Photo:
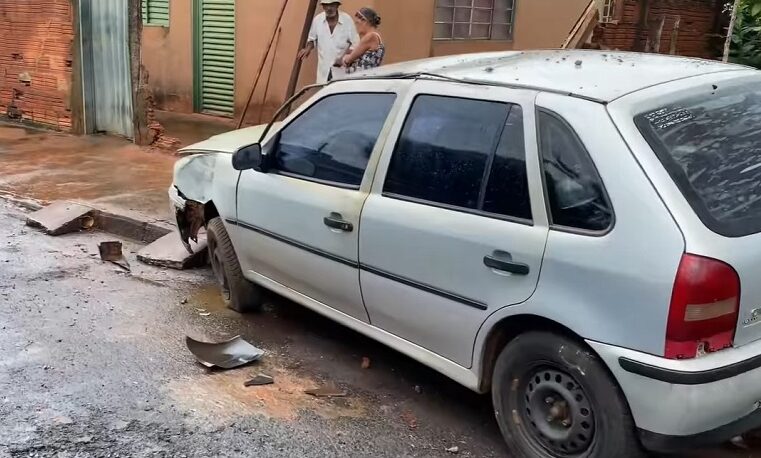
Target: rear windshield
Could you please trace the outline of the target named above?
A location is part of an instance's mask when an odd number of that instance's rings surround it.
[[[761,78],[755,78],[723,88],[714,84],[701,94],[635,116],[635,122],[695,211],[707,227],[721,235],[736,237],[761,232]]]

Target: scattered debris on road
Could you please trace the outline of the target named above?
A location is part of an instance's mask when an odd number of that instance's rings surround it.
[[[118,266],[127,271],[131,271],[131,268],[122,251],[122,242],[116,241],[101,242],[98,246],[101,260],[113,263]]]
[[[409,410],[405,410],[401,415],[402,419],[408,427],[409,429],[413,430],[417,429],[418,423],[417,417]]]
[[[415,385],[414,387],[414,391],[419,394],[422,394],[423,391],[421,386],[419,385]]]
[[[459,452],[459,448],[458,446],[454,446],[449,448],[448,449],[447,447],[446,452],[453,454],[458,454]]]
[[[363,357],[362,359],[361,368],[364,369],[369,369],[371,366],[371,361],[369,357]]]
[[[190,337],[186,337],[186,344],[189,350],[201,364],[208,368],[233,369],[259,360],[264,355],[264,351],[243,340],[239,335],[227,341],[215,343],[200,342]]]
[[[349,394],[345,391],[335,386],[326,386],[322,387],[305,390],[304,393],[315,397],[325,397],[329,398],[338,397],[345,397]]]
[[[211,313],[209,312],[201,312],[200,311],[199,316],[203,317],[207,317],[211,315]]]
[[[249,380],[244,383],[244,387],[262,386],[267,385],[274,384],[274,380],[273,377],[261,373]]]

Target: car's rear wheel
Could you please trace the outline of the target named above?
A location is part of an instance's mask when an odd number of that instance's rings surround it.
[[[507,345],[497,359],[493,376],[492,393],[495,412],[500,428],[509,447],[518,456],[545,458],[631,458],[644,456],[635,431],[635,427],[627,404],[619,388],[611,379],[600,360],[587,349],[570,339],[550,332],[530,332],[519,336]]]
[[[217,217],[209,221],[207,228],[207,238],[209,257],[213,272],[221,290],[223,300],[230,309],[243,313],[260,311],[262,307],[263,296],[261,288],[247,280],[243,275],[239,262],[231,241],[227,233],[221,218]]]

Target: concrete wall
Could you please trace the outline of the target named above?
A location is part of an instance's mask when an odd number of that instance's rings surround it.
[[[517,0],[514,41],[433,41],[433,30],[435,0],[344,0],[343,9],[351,14],[363,5],[375,8],[382,17],[381,31],[387,48],[386,63],[443,55],[498,50],[558,47],[588,4],[588,0]],[[149,73],[155,100],[159,108],[172,111],[192,112],[193,74],[192,0],[171,0],[169,29],[146,25],[143,34],[143,62]],[[236,5],[236,116],[243,109],[261,60],[274,27],[283,0],[237,0]],[[308,0],[290,0],[282,24],[282,30],[273,63],[270,57],[247,116],[247,122],[258,122],[262,105],[265,119],[282,102],[296,55]],[[303,65],[299,83],[302,86],[314,82],[316,67],[316,52]],[[270,68],[272,76],[266,101],[263,92]]]
[[[73,8],[70,0],[0,0],[0,115],[32,122],[68,132],[72,125],[70,101],[72,78],[72,46],[74,37],[73,22]]]

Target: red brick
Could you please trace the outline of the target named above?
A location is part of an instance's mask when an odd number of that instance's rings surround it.
[[[71,115],[69,106],[72,71],[70,64],[72,60],[72,45],[74,37],[73,22],[73,13],[70,0],[0,0],[0,115],[5,115],[10,104],[21,109],[25,119],[57,129],[67,131],[71,129]],[[28,73],[32,80],[28,86],[18,80],[21,73]],[[13,100],[14,89],[23,93]]]

